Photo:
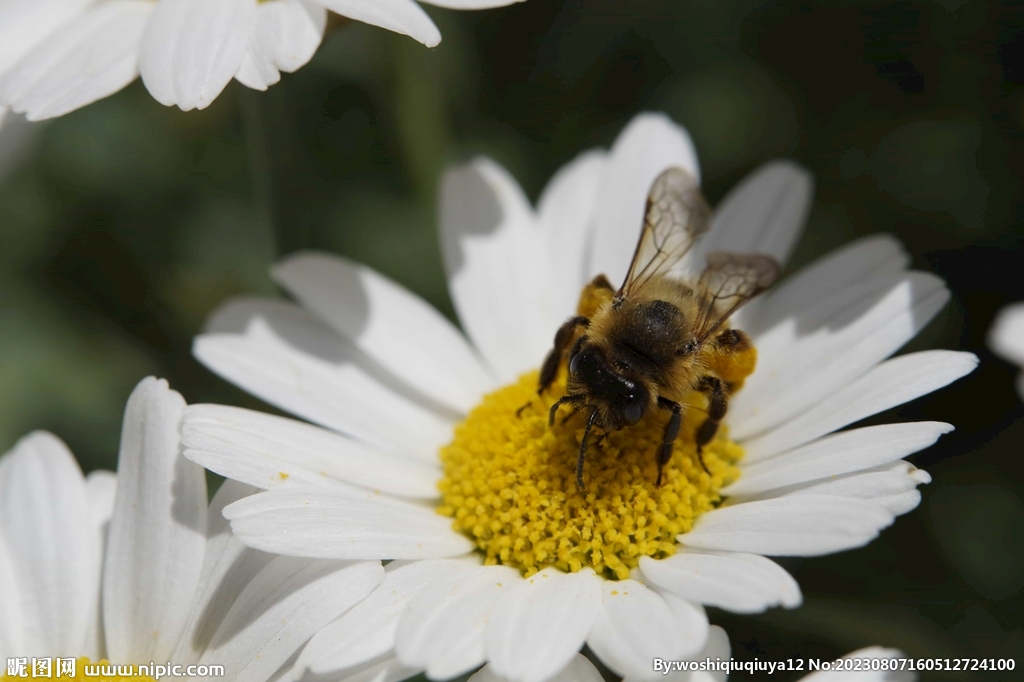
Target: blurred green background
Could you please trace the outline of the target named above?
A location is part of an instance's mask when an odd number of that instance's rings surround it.
[[[947,279],[954,301],[912,346],[958,348],[977,352],[983,363],[969,378],[881,418],[950,420],[958,430],[912,460],[934,476],[921,505],[865,549],[818,559],[785,561],[805,591],[803,608],[741,618],[713,610],[712,621],[726,627],[741,659],[830,658],[871,643],[897,646],[916,657],[1017,657],[1017,673],[934,674],[924,679],[1024,680],[1024,488],[1019,460],[1024,449],[1024,409],[1013,389],[1015,370],[986,351],[985,333],[998,307],[1024,297],[1020,258],[1024,135],[1024,6],[973,0],[925,2],[729,2],[710,0],[534,0],[508,8],[475,14],[430,9],[445,38],[437,50],[357,23],[333,31],[311,63],[264,94],[232,84],[208,110],[184,114],[153,102],[139,82],[113,97],[45,125],[19,126],[0,158],[0,452],[32,428],[50,429],[68,442],[86,469],[115,466],[122,407],[134,384],[147,373],[165,377],[189,400],[262,406],[200,367],[190,356],[190,343],[209,311],[231,294],[274,292],[266,267],[280,254],[312,246],[358,258],[403,283],[450,315],[435,231],[435,189],[445,165],[484,152],[508,167],[534,199],[555,169],[586,147],[608,144],[634,112],[661,109],[689,128],[703,164],[705,191],[714,202],[756,165],[775,156],[792,157],[812,169],[817,181],[816,201],[794,267],[858,236],[890,231],[906,244],[916,264]]]

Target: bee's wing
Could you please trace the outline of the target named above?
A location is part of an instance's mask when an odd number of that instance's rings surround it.
[[[710,223],[710,209],[701,192],[696,179],[683,168],[673,167],[662,172],[654,182],[647,199],[644,222],[636,249],[627,275],[615,297],[619,301],[640,289],[655,276],[666,274],[692,247],[696,238],[708,230]]]
[[[737,310],[748,301],[771,286],[778,278],[782,267],[777,260],[764,254],[738,254],[720,251],[709,253],[706,258],[707,265],[698,283],[698,290],[702,295],[703,303],[694,334],[699,342],[703,342],[712,334]]]

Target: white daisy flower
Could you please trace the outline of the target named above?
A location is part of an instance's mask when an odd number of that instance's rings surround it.
[[[78,658],[77,675],[82,680],[84,657],[95,663],[104,658],[118,665],[224,665],[224,680],[259,682],[267,681],[319,629],[365,597],[384,578],[380,561],[354,562],[273,556],[246,547],[233,537],[220,510],[254,491],[247,485],[227,481],[208,506],[204,470],[180,456],[179,420],[186,403],[162,381],[150,378],[139,383],[126,407],[117,475],[102,470],[84,477],[69,449],[54,435],[38,431],[23,438],[0,461],[0,660],[64,657]]]
[[[252,89],[265,90],[280,80],[280,71],[293,72],[311,60],[324,34],[329,12],[410,36],[430,47],[440,44],[440,32],[425,11],[412,0],[6,0],[0,3],[0,118],[7,106],[35,121],[59,116],[119,91],[140,75],[153,97],[165,106],[175,105],[186,111],[208,107],[233,77]],[[424,0],[435,6],[466,10],[503,6],[522,0]]]
[[[382,584],[367,599],[319,633],[299,657],[296,670],[342,675],[374,661],[395,661],[443,680],[487,663],[497,675],[518,682],[541,682],[558,673],[585,643],[611,669],[629,679],[652,679],[651,657],[684,658],[700,651],[710,632],[703,604],[747,614],[801,603],[798,584],[768,556],[814,556],[862,546],[920,501],[916,487],[930,478],[901,458],[932,444],[952,426],[928,421],[838,430],[946,385],[976,367],[973,354],[936,350],[888,358],[917,333],[948,300],[942,280],[907,268],[909,259],[893,237],[877,236],[856,242],[795,273],[733,318],[757,345],[757,370],[732,400],[722,431],[703,451],[710,475],[695,460],[694,419],[688,419],[657,489],[655,455],[666,421],[650,417],[588,448],[585,493],[578,492],[573,474],[583,425],[578,420],[547,427],[547,409],[564,387],[564,374],[551,392],[516,414],[536,394],[536,369],[585,284],[599,272],[621,282],[634,247],[653,178],[676,165],[699,177],[693,146],[683,130],[661,115],[642,115],[628,126],[609,151],[588,151],[555,175],[534,209],[505,170],[483,158],[446,175],[441,198],[441,237],[450,290],[466,336],[422,300],[367,268],[332,255],[294,254],[276,266],[272,275],[299,303],[262,299],[232,301],[214,314],[193,348],[200,361],[239,386],[312,424],[230,407],[203,404],[187,408],[182,431],[186,457],[232,479],[267,490],[224,509],[235,533],[251,547],[287,555],[345,559],[394,559]],[[767,253],[785,262],[802,226],[812,193],[808,173],[791,163],[775,162],[762,167],[723,200],[693,261],[712,250]]]
[[[1024,368],[1024,303],[1016,303],[1002,309],[998,314],[990,330],[988,342],[991,349],[997,354],[1008,361]],[[1024,399],[1024,373],[1018,374],[1017,388],[1020,395]]]

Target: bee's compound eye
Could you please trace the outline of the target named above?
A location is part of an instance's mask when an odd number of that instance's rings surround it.
[[[636,396],[630,394],[622,410],[622,416],[625,422],[629,425],[634,425],[643,417],[643,405]]]
[[[577,353],[570,358],[569,369],[570,374],[576,374],[579,370],[581,353]]]

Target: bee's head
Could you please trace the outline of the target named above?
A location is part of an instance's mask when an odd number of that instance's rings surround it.
[[[632,379],[611,366],[601,348],[596,345],[578,342],[572,351],[569,364],[569,374],[570,392],[586,392],[593,403],[600,407],[603,427],[614,431],[627,425],[634,425],[643,417],[650,402],[650,392],[642,382]]]

